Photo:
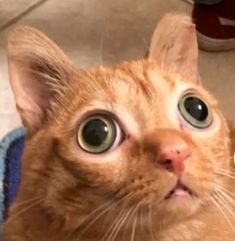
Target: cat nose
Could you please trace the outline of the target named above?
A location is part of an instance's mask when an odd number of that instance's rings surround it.
[[[171,138],[166,141],[161,145],[160,152],[158,160],[159,164],[169,171],[172,172],[179,178],[181,177],[184,171],[186,161],[189,159],[191,155],[191,151],[188,145],[182,137],[175,135],[176,136],[171,136]]]

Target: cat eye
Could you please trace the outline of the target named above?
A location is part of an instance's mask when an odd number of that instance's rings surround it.
[[[77,141],[80,147],[85,151],[89,153],[96,154],[104,153],[105,152],[119,145],[122,139],[122,133],[121,129],[115,120],[109,116],[104,114],[98,114],[89,117],[83,121],[80,125],[78,129],[77,137]]]
[[[186,121],[194,127],[201,129],[203,129],[209,127],[212,122],[212,114],[210,109],[207,103],[203,100],[194,94],[186,94],[179,100],[178,107],[180,113],[185,120]]]

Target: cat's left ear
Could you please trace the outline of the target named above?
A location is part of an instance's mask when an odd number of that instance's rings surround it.
[[[198,69],[198,50],[196,34],[195,26],[190,18],[184,15],[178,14],[167,14],[159,23],[155,30],[151,41],[149,53],[149,58],[153,59],[165,70],[173,74],[178,74],[186,81],[197,83],[199,82]]]

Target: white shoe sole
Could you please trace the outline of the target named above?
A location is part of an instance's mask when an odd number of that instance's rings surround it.
[[[235,38],[229,39],[216,39],[208,37],[199,32],[197,32],[197,36],[198,44],[200,49],[213,52],[220,51],[224,51],[235,50]]]

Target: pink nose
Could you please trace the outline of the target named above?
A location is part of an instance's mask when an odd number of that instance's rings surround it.
[[[172,138],[166,140],[161,143],[160,152],[160,154],[158,160],[161,165],[166,169],[171,172],[175,173],[175,175],[179,178],[181,177],[184,171],[185,167],[185,163],[189,158],[191,155],[191,151],[189,147],[185,141],[184,142],[183,138],[177,135],[174,135],[170,137]]]

